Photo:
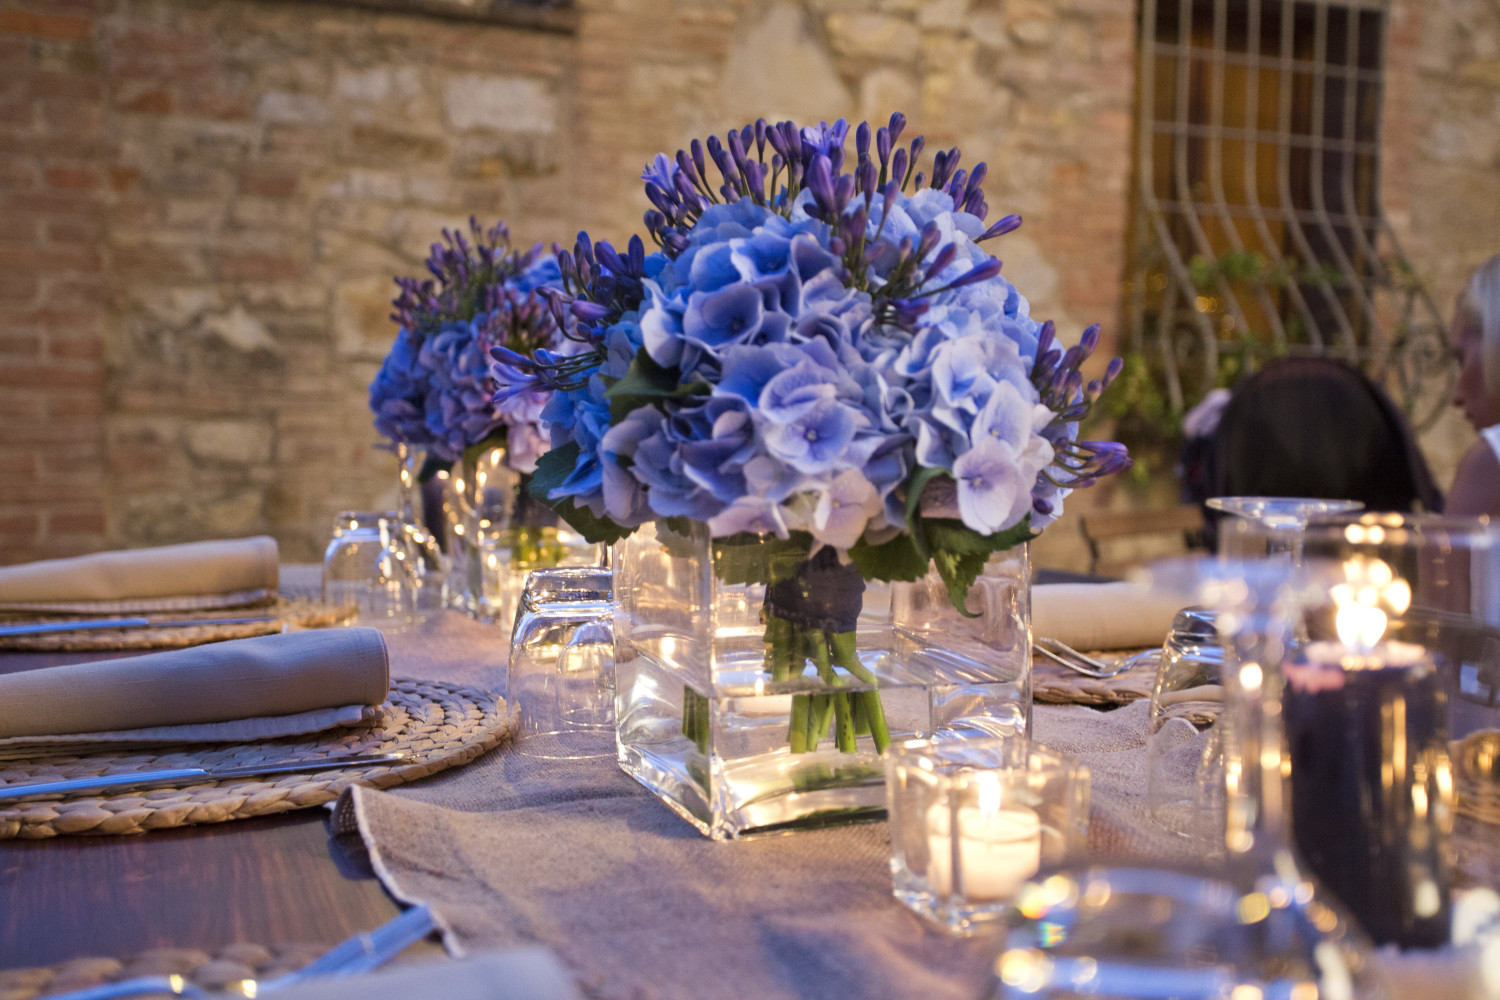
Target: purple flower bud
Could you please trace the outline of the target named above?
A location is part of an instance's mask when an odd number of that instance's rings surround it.
[[[845,174],[837,177],[835,184],[836,211],[841,212],[853,196],[856,182],[853,176]]]
[[[1103,380],[1104,387],[1107,388],[1119,375],[1122,371],[1124,366],[1124,360],[1120,357],[1115,357],[1108,364]]]
[[[950,195],[957,202],[961,202],[964,196],[965,186],[968,175],[965,170],[959,168],[953,176],[946,187]]]
[[[1038,360],[1050,353],[1055,336],[1055,326],[1052,320],[1048,320],[1043,323],[1038,335],[1036,351]]]
[[[520,370],[524,370],[533,363],[531,359],[503,346],[490,346],[489,354],[495,361],[512,366]]]
[[[913,178],[913,186],[914,190],[920,190],[925,186],[926,178],[925,172],[917,171]]]
[[[904,114],[895,111],[892,115],[889,121],[888,127],[892,144],[898,142],[906,124],[907,119]]]
[[[1092,324],[1081,335],[1079,346],[1083,352],[1085,358],[1093,353],[1099,342],[1101,333],[1099,324]]]
[[[764,118],[757,118],[753,127],[757,153],[758,157],[763,159],[767,135],[767,124]]]
[[[979,191],[982,183],[987,174],[987,164],[981,161],[973,170],[967,182],[965,193],[966,197]]]
[[[878,180],[876,167],[872,161],[865,159],[858,169],[858,179],[857,188],[864,196],[867,206],[873,198]]]
[[[975,240],[978,242],[1004,235],[1017,229],[1021,224],[1022,220],[1020,216],[1015,214],[1010,214],[1001,218]]]
[[[768,127],[766,135],[767,140],[771,145],[775,153],[785,158],[787,154],[787,148],[784,133],[780,125],[774,125]]]
[[[920,236],[915,255],[918,260],[923,260],[936,246],[941,237],[941,232],[936,222],[929,222],[924,228]]]
[[[949,266],[956,255],[957,248],[955,244],[949,243],[943,247],[927,268],[923,278],[923,283],[930,280]]]
[[[610,311],[606,306],[583,299],[578,299],[571,304],[570,309],[574,316],[586,322],[596,322],[608,316]]]
[[[908,166],[907,151],[903,148],[896,150],[891,163],[890,177],[899,184],[904,186]]]
[[[747,159],[745,149],[745,145],[741,133],[731,130],[728,134],[728,147],[737,172],[742,173]]]
[[[595,248],[598,260],[611,273],[617,275],[626,273],[626,266],[609,242],[600,241]]]
[[[765,200],[765,181],[764,166],[757,160],[747,160],[745,167],[745,181],[751,195],[758,204],[763,204]]]
[[[835,203],[835,192],[832,178],[831,163],[827,157],[820,155],[813,160],[807,179],[807,185],[819,207],[829,219],[837,215],[838,207]]]
[[[703,181],[706,167],[705,164],[703,144],[696,138],[691,141],[689,148],[691,155],[691,159],[694,165],[697,177]]]
[[[992,258],[970,270],[968,273],[951,283],[950,288],[958,288],[988,280],[998,275],[1001,270],[1001,261]]]
[[[678,210],[677,206],[667,193],[653,183],[646,186],[645,191],[648,198],[652,203],[662,214],[666,218],[675,218]]]
[[[881,128],[878,132],[876,138],[877,153],[882,167],[886,166],[890,161],[894,138],[888,128]]]
[[[856,131],[856,149],[859,160],[863,161],[868,157],[870,146],[871,135],[868,122],[862,122],[858,127]]]

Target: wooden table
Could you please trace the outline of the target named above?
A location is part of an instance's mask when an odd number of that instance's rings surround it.
[[[231,943],[331,945],[359,931],[379,926],[402,909],[381,888],[358,836],[331,837],[321,808],[256,819],[192,827],[127,837],[64,837],[41,841],[0,840],[0,968],[48,965],[85,956],[127,957],[146,949],[168,947],[213,951]],[[102,657],[98,654],[62,656],[0,654],[0,673]]]

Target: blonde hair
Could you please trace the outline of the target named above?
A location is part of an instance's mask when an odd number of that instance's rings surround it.
[[[1458,309],[1461,321],[1477,325],[1481,333],[1481,365],[1484,391],[1490,395],[1500,395],[1500,253],[1479,266],[1471,276],[1458,300]]]

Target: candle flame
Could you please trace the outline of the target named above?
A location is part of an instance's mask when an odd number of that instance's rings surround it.
[[[1001,790],[998,778],[995,774],[988,772],[981,772],[976,775],[977,806],[981,813],[987,816],[1000,812],[1001,807]]]
[[[1329,592],[1336,609],[1335,624],[1341,643],[1361,653],[1367,653],[1384,638],[1391,615],[1403,615],[1410,605],[1413,593],[1408,582],[1396,576],[1391,566],[1382,560],[1356,554],[1343,562],[1345,582],[1334,585]]]

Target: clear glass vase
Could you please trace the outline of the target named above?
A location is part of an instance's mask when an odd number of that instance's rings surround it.
[[[553,512],[527,495],[528,477],[507,466],[504,448],[493,448],[458,462],[450,471],[443,503],[449,531],[450,562],[448,604],[481,621],[511,623],[527,575],[531,570],[564,566],[594,566],[599,562],[599,546],[587,544],[580,535],[560,523]]]
[[[681,531],[660,522],[644,526],[618,545],[615,554],[616,721],[620,766],[705,834],[717,839],[884,817],[886,801],[881,753],[893,739],[1012,735],[1028,731],[1031,705],[1029,563],[1025,546],[993,558],[968,595],[972,620],[954,611],[937,576],[913,583],[868,583],[829,550],[810,555],[807,539],[744,535],[713,541],[704,525],[688,521]]]

